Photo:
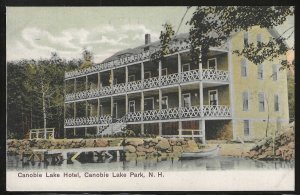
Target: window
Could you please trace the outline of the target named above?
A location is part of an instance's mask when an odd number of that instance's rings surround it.
[[[262,36],[263,35],[259,34],[257,36],[257,47],[262,47]]]
[[[277,111],[275,112],[279,111],[279,96],[280,95],[276,94],[274,96],[274,111]]]
[[[260,112],[264,112],[265,110],[265,100],[264,93],[259,93],[258,96],[259,106],[259,110]]]
[[[248,92],[243,92],[243,111],[248,111],[249,105],[249,97]]]
[[[207,65],[208,63],[208,69],[212,69],[216,70],[217,68],[217,59],[215,58],[211,59],[208,59]]]
[[[131,100],[133,101],[129,101],[129,112],[132,113],[130,112],[135,112],[135,100]]]
[[[190,93],[186,94],[183,94],[183,107],[191,107],[191,100]]]
[[[260,63],[257,67],[258,79],[263,79],[264,74],[262,73],[264,73],[263,70],[263,65],[261,64]]]
[[[277,81],[278,73],[277,65],[273,65],[272,68],[272,75],[273,81]]]
[[[249,120],[244,120],[244,136],[246,136],[246,137],[250,135],[250,127]]]
[[[161,70],[161,74],[162,76],[167,75],[167,68],[164,68]]]
[[[148,79],[151,78],[151,73],[152,72],[148,71],[144,73],[144,79]]]
[[[242,59],[241,64],[241,76],[243,77],[247,77],[247,64],[246,59]]]
[[[209,99],[209,105],[218,105],[218,91],[216,90],[210,90],[208,91]]]
[[[244,34],[244,46],[245,48],[249,46],[249,34],[250,33],[246,32]]]
[[[162,109],[168,109],[168,96],[164,96],[163,98],[162,96]]]
[[[183,64],[182,67],[182,72],[189,71],[190,71],[190,64]]]
[[[130,82],[135,81],[135,75],[130,75],[128,78],[129,83]]]
[[[144,101],[144,109],[145,111],[150,110],[154,110],[154,98],[152,97],[148,98],[145,98]]]

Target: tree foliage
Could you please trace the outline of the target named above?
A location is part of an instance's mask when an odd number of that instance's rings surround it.
[[[206,61],[208,51],[210,47],[218,47],[222,46],[231,34],[242,30],[246,31],[257,25],[262,28],[269,28],[283,24],[288,15],[293,15],[294,11],[293,7],[283,6],[200,6],[196,8],[191,19],[188,23],[191,25],[190,32],[191,54],[193,59],[197,61]],[[271,60],[279,55],[286,53],[288,49],[284,42],[287,38],[281,36],[264,43],[262,43],[260,47],[255,47],[254,43],[241,51],[233,51],[239,55],[242,55],[255,64],[260,63],[266,60]],[[286,61],[281,63],[283,64],[287,62]]]
[[[59,58],[57,54],[53,53],[49,59],[29,60],[11,61],[7,63],[7,127],[9,135],[14,135],[15,138],[23,138],[24,136],[30,128],[43,128],[43,107],[42,94],[44,91],[45,106],[47,114],[47,127],[53,127],[59,130],[63,129],[64,86],[64,72],[72,70],[79,67],[83,60],[79,59],[69,60],[69,61]]]
[[[166,22],[166,23],[162,25],[164,29],[160,34],[160,49],[152,54],[150,58],[151,58],[152,62],[153,61],[163,60],[165,55],[172,53],[170,52],[169,43],[171,42],[172,38],[174,35],[175,31],[174,31],[172,26],[170,23]]]
[[[85,47],[82,52],[83,62],[80,66],[81,69],[82,67],[82,69],[91,67],[93,63],[93,53],[87,49]]]
[[[291,120],[295,120],[295,79],[294,74],[290,73],[289,72],[287,76],[288,92],[288,96],[289,112],[289,116]]]

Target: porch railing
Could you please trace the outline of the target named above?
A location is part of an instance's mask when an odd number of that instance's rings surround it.
[[[106,115],[102,116],[95,116],[85,117],[69,118],[65,119],[65,126],[74,126],[91,125],[98,124],[107,125],[111,123],[112,123],[112,117],[109,115]]]
[[[84,91],[82,91],[75,93],[66,94],[65,101],[72,101],[76,100],[92,98],[109,95],[141,90],[144,89],[157,88],[155,87],[174,85],[174,84],[190,82],[196,81],[200,81],[201,78],[199,70],[192,70],[190,71],[185,71],[180,74],[176,73],[163,76],[159,77],[155,77],[138,81],[134,81],[126,83],[122,83],[111,86],[106,86],[99,89],[95,89]],[[208,81],[214,81],[229,82],[229,72],[222,70],[205,69],[201,72],[203,80]]]
[[[81,76],[83,75],[95,73],[102,70],[106,70],[110,69],[124,65],[135,63],[139,63],[144,60],[149,60],[152,55],[158,51],[159,51],[159,48],[154,48],[156,49],[152,49],[136,54],[134,54],[130,56],[126,56],[122,58],[116,59],[91,66],[91,67],[83,69],[79,69],[68,72],[65,72],[65,77],[66,79]],[[169,45],[170,51],[173,55],[175,52],[184,51],[190,48],[191,46],[189,42],[188,44],[188,39],[184,41],[176,42],[176,41]],[[223,49],[227,51],[228,51],[228,42],[227,42],[220,47],[217,49]],[[210,48],[213,50],[216,48]]]
[[[189,107],[173,108],[158,110],[149,110],[142,112],[130,112],[117,121],[123,123],[130,122],[153,121],[165,120],[174,119],[178,119],[182,118],[184,119],[191,118],[219,118],[217,117],[226,118],[231,118],[231,111],[230,106],[224,105],[205,105],[203,106],[195,106]],[[92,125],[96,124],[99,125],[108,125],[112,123],[112,119],[110,115],[106,115],[99,117],[96,116],[92,117],[87,117],[73,118],[65,119],[65,126],[75,126]]]

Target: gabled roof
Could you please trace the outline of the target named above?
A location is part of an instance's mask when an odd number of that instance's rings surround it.
[[[152,50],[150,49],[155,49],[159,47],[160,45],[160,41],[156,41],[146,45],[145,44],[134,48],[131,48],[123,50],[120,51],[107,58],[102,62],[101,63],[107,62],[118,59],[122,57],[129,56],[136,54],[138,54],[144,51],[145,49],[146,48]],[[183,33],[176,36],[176,37],[171,40],[171,42],[175,42],[174,41],[178,42],[186,40],[189,38],[189,33]]]
[[[120,51],[107,58],[103,61],[100,63],[108,62],[114,60],[116,60],[122,57],[130,56],[136,54],[138,54],[144,51],[145,49],[146,48],[152,50],[150,49],[155,49],[159,47],[160,43],[160,41],[156,41],[146,45],[145,44],[134,48],[131,48],[123,50]],[[189,37],[189,33],[181,33],[171,40],[171,43],[175,41],[179,42],[182,41],[187,40]],[[280,35],[276,29],[274,28],[269,28],[268,30],[273,37],[278,38]],[[232,36],[239,32],[234,32],[229,36],[233,37]],[[288,45],[285,40],[284,42],[288,47]]]

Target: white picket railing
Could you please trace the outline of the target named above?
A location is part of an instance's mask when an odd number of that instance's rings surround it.
[[[217,116],[230,117],[231,115],[231,110],[229,106],[221,105],[211,105],[213,106],[204,105],[203,108],[203,116],[208,117],[219,117]]]
[[[151,77],[153,78],[144,79],[144,83],[143,81],[144,87],[146,89],[159,87],[160,84],[159,77]]]
[[[145,89],[155,88],[161,86],[167,86],[177,84],[183,82],[183,83],[196,81],[200,81],[200,74],[198,70],[193,70],[189,71],[186,71],[179,74],[178,73],[166,75],[160,77],[154,77],[146,79],[142,82],[141,80],[137,81],[134,81],[126,83],[122,83],[111,86],[106,86],[99,89],[94,89],[85,91],[81,91],[76,93],[66,94],[65,101],[71,101],[83,99],[92,98],[103,96],[128,92],[137,91]],[[229,75],[228,71],[208,69],[203,69],[202,76],[203,80],[210,81],[214,81],[229,82]]]
[[[186,71],[181,73],[181,81],[184,82],[190,82],[200,80],[200,77],[199,70],[192,70],[190,71]]]
[[[129,122],[141,121],[142,119],[142,112],[131,112],[127,114],[126,117],[126,121]]]
[[[144,111],[143,116],[143,120],[146,121],[159,120],[160,118],[160,114],[159,110],[146,110],[148,111]]]
[[[204,69],[203,68],[202,75],[203,80],[208,81],[221,81],[228,82],[229,80],[229,75],[228,71],[221,70],[209,69]]]
[[[166,86],[176,84],[180,82],[180,74],[176,73],[174,74],[172,74],[161,76],[161,84],[162,86]]]
[[[160,112],[161,120],[174,119],[179,118],[180,114],[179,113],[179,109],[177,108],[171,108],[167,109],[162,109]]]
[[[128,92],[133,91],[142,90],[143,88],[142,81],[140,80],[138,81],[133,81],[128,83],[127,86],[127,90]]]
[[[151,55],[159,51],[159,48],[154,48],[156,49],[151,49],[147,51],[144,51],[138,54],[135,54],[118,59],[113,60],[99,64],[94,65],[88,68],[74,70],[69,72],[65,72],[65,78],[67,79],[85,75],[98,72],[102,70],[108,70],[119,66],[128,64],[133,63],[139,63],[144,60],[149,59]],[[187,43],[186,41],[180,42],[174,42],[170,45],[169,45],[171,54],[179,51],[186,50],[190,48],[190,45],[187,39]]]
[[[231,117],[231,111],[230,106],[224,105],[204,105],[203,107],[199,106],[186,107],[178,108],[173,108],[158,110],[149,110],[142,112],[131,112],[127,114],[121,118],[117,119],[117,123],[135,122],[146,121],[153,121],[173,119],[186,118],[208,118],[213,117],[211,118],[218,117]],[[112,123],[112,119],[110,115],[107,115],[99,117],[95,116],[96,117],[87,117],[73,118],[65,119],[65,126],[76,126],[101,124],[104,125],[108,125]]]
[[[103,116],[95,116],[85,117],[69,118],[65,119],[65,126],[76,126],[89,125],[93,125],[97,124],[106,125],[110,124],[112,121],[112,119],[110,115],[105,115]]]

